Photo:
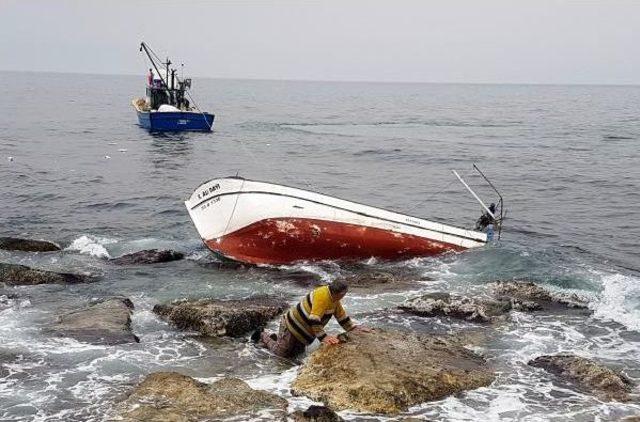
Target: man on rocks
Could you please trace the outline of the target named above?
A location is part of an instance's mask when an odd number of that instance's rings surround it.
[[[347,314],[340,301],[347,294],[348,286],[344,282],[334,281],[331,285],[318,287],[308,294],[296,305],[290,308],[288,312],[282,317],[278,335],[257,331],[252,336],[252,340],[258,341],[276,355],[287,358],[293,358],[303,353],[306,346],[311,344],[316,339],[328,345],[339,344],[339,339],[335,336],[329,335],[324,331],[324,327],[329,321],[333,315],[345,331],[356,329],[367,332],[369,328],[361,326],[356,326]]]

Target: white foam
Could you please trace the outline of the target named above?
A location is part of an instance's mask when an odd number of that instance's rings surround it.
[[[621,274],[603,274],[602,279],[603,289],[600,299],[590,306],[594,311],[594,317],[610,321],[614,321],[623,325],[632,330],[640,331],[640,279]]]
[[[112,258],[104,245],[114,244],[118,241],[109,238],[89,235],[83,235],[72,242],[65,250],[77,251],[82,254],[85,254],[101,258]]]

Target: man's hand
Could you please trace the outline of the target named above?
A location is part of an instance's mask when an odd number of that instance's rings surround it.
[[[353,330],[356,331],[367,333],[370,333],[374,330],[371,328],[366,326],[360,325],[358,325],[354,327]]]
[[[335,336],[327,335],[322,341],[324,344],[331,345],[339,344],[340,342],[340,340]]]

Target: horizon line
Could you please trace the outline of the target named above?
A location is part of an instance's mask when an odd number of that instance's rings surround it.
[[[289,78],[247,77],[234,77],[190,75],[190,78],[221,80],[254,81],[277,82],[301,82],[324,83],[359,83],[382,84],[406,84],[461,85],[514,85],[537,86],[599,86],[622,87],[635,87],[640,86],[640,82],[636,83],[613,83],[601,82],[597,83],[565,82],[497,82],[445,81],[414,81],[392,80],[378,80],[322,79]],[[11,73],[29,73],[52,74],[84,75],[89,76],[134,76],[138,77],[145,74],[122,73],[78,72],[46,70],[30,70],[0,69],[0,72]]]

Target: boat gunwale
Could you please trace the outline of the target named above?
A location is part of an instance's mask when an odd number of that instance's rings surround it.
[[[203,186],[215,181],[232,179],[278,186],[327,197],[365,207],[372,208],[386,212],[412,218],[433,224],[439,224],[447,228],[483,235],[485,240],[444,231],[432,229],[409,223],[372,215],[362,212],[320,202],[311,199],[299,197],[283,193],[264,191],[247,191],[225,192],[210,196],[191,207],[187,206],[189,213],[199,206],[215,198],[223,196],[238,194],[267,194],[287,197],[310,202],[320,205],[338,209],[367,217],[419,229],[447,235],[469,240],[483,244],[487,244],[488,240],[485,233],[479,231],[461,228],[438,222],[434,222],[423,218],[401,213],[383,208],[377,207],[324,194],[311,190],[307,190],[285,185],[278,184],[245,178],[237,176],[227,176],[229,177],[215,178],[202,183],[194,190],[189,199],[185,200],[185,206],[191,201],[191,197]]]

